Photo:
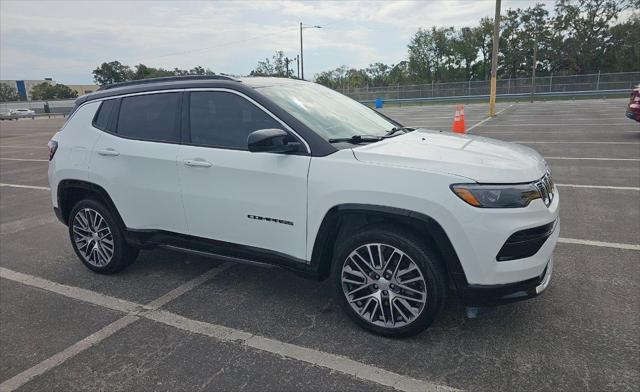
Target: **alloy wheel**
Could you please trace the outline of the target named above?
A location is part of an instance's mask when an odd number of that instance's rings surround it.
[[[372,324],[387,328],[397,328],[406,326],[416,320],[424,310],[427,297],[426,282],[418,265],[406,254],[396,247],[380,243],[370,243],[361,246],[351,252],[342,265],[341,277],[342,289],[347,300],[352,309],[363,319]]]
[[[96,267],[103,267],[109,263],[113,257],[114,251],[113,235],[108,223],[98,211],[90,208],[83,208],[76,213],[73,222],[73,239],[77,249],[86,262]]]

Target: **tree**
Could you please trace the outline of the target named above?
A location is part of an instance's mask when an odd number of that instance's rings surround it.
[[[417,82],[429,82],[433,80],[433,73],[434,65],[436,61],[434,51],[434,40],[432,31],[428,30],[424,30],[420,28],[413,36],[408,46],[409,51],[408,60],[408,69],[412,79]]]
[[[288,59],[284,55],[283,51],[276,51],[270,60],[269,58],[265,58],[263,61],[259,61],[255,69],[250,72],[250,75],[255,76],[262,76],[285,77],[289,78],[293,77],[293,70],[288,68]]]
[[[92,72],[94,76],[94,81],[98,84],[103,85],[134,80],[162,77],[192,75],[216,75],[211,69],[200,66],[196,66],[190,70],[184,70],[177,68],[170,70],[162,68],[156,68],[147,66],[143,64],[136,65],[133,70],[128,65],[124,65],[117,61],[113,61],[108,63],[103,63]]]
[[[493,19],[491,18],[485,17],[480,20],[479,26],[473,28],[474,41],[478,46],[481,58],[476,62],[475,73],[475,78],[478,79],[488,80],[491,68],[491,56],[493,43],[492,39],[493,35]]]
[[[122,64],[118,61],[114,61],[107,63],[103,63],[98,67],[92,71],[95,82],[100,85],[104,85],[121,82],[128,81],[133,79],[133,72],[130,67]]]
[[[9,85],[5,83],[0,83],[0,102],[4,102],[19,101],[20,97],[17,90]]]
[[[562,56],[555,62],[554,69],[567,69],[574,73],[580,74],[597,72],[606,65],[604,61],[606,52],[612,49],[611,24],[616,21],[621,11],[631,6],[631,2],[620,0],[582,0],[578,2],[569,0],[557,0],[555,7],[554,31],[556,35],[556,43],[563,41]]]
[[[176,69],[172,71],[161,68],[157,68],[149,67],[143,64],[136,65],[131,77],[132,80],[136,80],[152,78],[163,77],[174,76],[182,74],[180,70]]]
[[[33,86],[30,92],[31,98],[35,100],[66,99],[77,98],[77,92],[71,89],[67,86],[63,84],[57,84],[53,85],[46,82]]]
[[[473,70],[475,64],[478,57],[478,52],[480,45],[480,37],[471,27],[464,27],[458,31],[456,36],[453,41],[454,48],[454,52],[459,60],[459,66],[464,67],[464,79],[468,80],[475,76]]]
[[[606,72],[622,72],[639,68],[640,60],[640,12],[635,12],[628,21],[616,25],[611,28],[611,48],[605,54],[602,70]]]

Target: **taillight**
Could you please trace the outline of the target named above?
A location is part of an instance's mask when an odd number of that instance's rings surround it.
[[[48,143],[49,155],[49,160],[50,162],[53,158],[57,150],[58,146],[58,145],[57,141],[53,140],[50,140]]]

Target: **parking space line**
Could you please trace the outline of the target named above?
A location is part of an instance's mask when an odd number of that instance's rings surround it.
[[[62,295],[66,297],[82,301],[113,310],[128,313],[135,313],[142,310],[142,306],[136,303],[88,290],[73,286],[69,286],[41,278],[31,275],[18,272],[0,266],[0,278],[4,278],[33,287],[39,288],[44,290]]]
[[[568,238],[559,237],[558,242],[563,243],[572,244],[592,246],[614,248],[618,249],[635,250],[640,250],[640,245],[634,244],[616,243],[597,241]]]
[[[636,191],[640,191],[640,187],[635,187],[615,186],[611,186],[593,185],[571,184],[560,184],[556,183],[555,185],[561,187],[584,188],[599,189],[622,190]]]
[[[459,391],[456,389],[448,386],[417,379],[358,362],[349,358],[268,338],[232,328],[190,319],[167,311],[158,310],[143,315],[143,317],[190,332],[205,335],[221,341],[235,343],[281,356],[323,367],[364,380],[385,386],[391,387],[401,391]]]
[[[7,187],[19,188],[30,189],[45,190],[50,191],[50,187],[36,186],[28,185],[14,184],[4,183],[0,183],[0,186]]]
[[[13,161],[18,161],[37,162],[48,162],[48,160],[44,159],[31,159],[13,158],[0,158],[0,160]]]
[[[453,392],[459,389],[406,376],[369,365],[341,356],[268,338],[232,328],[191,319],[158,308],[201,284],[234,264],[224,264],[184,284],[146,305],[130,302],[80,288],[64,285],[34,276],[21,273],[0,267],[0,277],[42,289],[75,299],[112,309],[125,311],[129,314],[29,369],[0,384],[0,390],[8,392],[18,388],[35,377],[63,363],[67,360],[93,346],[130,324],[141,318],[147,319],[193,333],[204,335],[224,342],[233,343],[319,366],[377,384],[391,387],[404,392],[416,391]]]
[[[544,157],[545,159],[552,160],[586,160],[607,161],[640,161],[640,158],[609,158],[589,157]]]
[[[476,127],[481,125],[489,120],[493,118],[494,117],[489,116],[475,124],[466,130],[469,132]],[[504,108],[496,113],[496,116],[500,114],[511,107],[515,105],[514,104],[510,104],[510,105]]]
[[[226,270],[235,265],[230,263],[223,263],[214,268],[211,269],[197,277],[188,281],[167,293],[147,304],[145,308],[154,310],[159,308],[179,297],[188,292]]]
[[[602,141],[600,142],[596,141],[511,141],[512,143],[531,144],[594,144],[617,145],[640,145],[640,142],[614,142]]]
[[[589,135],[590,134],[581,130],[574,130],[552,131],[537,131],[536,129],[535,133],[536,135],[543,134],[568,134],[568,133],[573,134]],[[523,134],[527,131],[491,131],[482,131],[482,135],[488,134],[503,135],[510,135]],[[626,130],[619,130],[614,133],[640,133],[640,130],[636,131]]]
[[[604,123],[600,124],[594,123],[573,123],[569,124],[565,123],[533,123],[535,124],[527,123],[512,123],[504,124],[506,123],[497,124],[493,124],[492,127],[527,127],[529,128],[541,126],[541,127],[558,126],[567,126],[594,127],[601,127],[620,126],[631,125],[627,123]]]
[[[27,274],[0,267],[0,277],[58,294],[74,299],[113,310],[124,312],[128,314],[76,343],[71,346],[0,384],[0,391],[6,392],[13,391],[36,377],[61,364],[69,359],[95,345],[144,316],[144,312],[153,311],[195,288],[209,279],[229,268],[232,264],[221,264],[217,268],[213,268],[193,279],[186,282],[146,305],[139,304],[77,287],[65,285]]]
[[[0,149],[7,148],[29,149],[44,149],[48,148],[46,144],[42,146],[35,146],[15,145],[0,145]]]
[[[0,391],[7,392],[14,391],[33,379],[60,365],[69,359],[86,350],[94,346],[139,319],[139,317],[131,315],[127,315],[106,326],[93,334],[88,336],[62,351],[11,378],[0,384]]]

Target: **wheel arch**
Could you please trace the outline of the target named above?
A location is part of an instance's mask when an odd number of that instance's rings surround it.
[[[336,241],[340,236],[347,235],[356,230],[369,224],[386,222],[407,227],[418,232],[440,256],[445,268],[451,288],[464,287],[467,283],[466,276],[456,252],[448,236],[439,222],[427,215],[414,211],[393,207],[365,204],[341,204],[331,208],[325,215],[315,238],[312,252],[311,263],[312,268],[318,271],[319,279],[325,279],[330,275],[332,262]]]
[[[68,225],[69,215],[74,205],[79,201],[86,198],[92,198],[104,203],[107,208],[114,214],[122,230],[126,227],[113,201],[106,190],[97,184],[83,180],[67,179],[60,182],[57,189],[57,195],[58,207],[60,211],[61,218],[64,224]]]

